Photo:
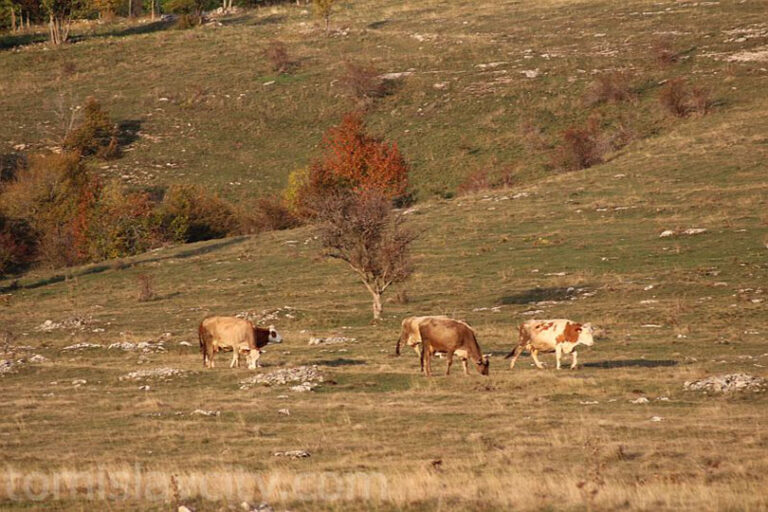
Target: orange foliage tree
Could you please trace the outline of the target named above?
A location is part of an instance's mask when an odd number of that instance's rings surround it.
[[[306,187],[309,195],[320,194],[347,189],[360,194],[366,192],[376,192],[391,200],[401,198],[405,195],[408,184],[408,167],[397,145],[372,136],[367,132],[361,113],[355,112],[344,116],[340,124],[329,129],[323,140],[323,157],[311,165]]]

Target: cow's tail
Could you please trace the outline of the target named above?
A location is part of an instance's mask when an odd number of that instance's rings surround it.
[[[519,345],[522,344],[524,332],[524,324],[521,323],[518,328],[519,339],[518,340],[518,345],[515,346],[510,353],[505,356],[505,360],[513,356]]]
[[[398,357],[400,354],[400,349],[402,338],[403,337],[399,337],[396,343],[396,347],[395,352]]]

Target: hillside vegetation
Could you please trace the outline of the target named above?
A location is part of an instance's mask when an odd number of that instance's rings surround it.
[[[415,275],[387,297],[382,322],[370,325],[369,296],[343,266],[316,258],[320,248],[311,227],[162,248],[136,257],[59,271],[38,270],[0,283],[0,322],[7,359],[17,361],[41,353],[47,361],[18,363],[0,378],[0,445],[9,468],[0,483],[2,509],[39,507],[12,474],[90,476],[133,488],[102,507],[157,511],[183,503],[202,511],[265,501],[278,510],[764,510],[768,469],[765,392],[710,395],[683,390],[684,381],[737,371],[767,378],[768,272],[768,99],[763,92],[768,63],[759,59],[768,39],[765,2],[395,2],[344,3],[333,16],[331,38],[303,8],[287,5],[256,10],[191,30],[139,30],[148,26],[91,27],[81,41],[56,51],[33,45],[2,51],[0,141],[37,147],[55,144],[55,101],[96,95],[115,120],[136,120],[141,131],[119,160],[92,165],[133,185],[163,185],[185,181],[208,184],[232,198],[282,189],[289,172],[308,164],[325,129],[358,104],[336,86],[346,58],[373,63],[382,73],[410,71],[384,96],[367,105],[371,130],[398,143],[411,167],[411,183],[418,200],[405,215],[422,236],[414,245]],[[283,386],[239,388],[254,372],[226,368],[227,354],[219,354],[215,370],[204,370],[197,345],[196,325],[206,314],[251,313],[282,332],[284,344],[267,347],[259,374],[300,365],[316,365],[325,378],[312,392],[296,393]],[[414,352],[393,356],[401,318],[411,314],[448,314],[472,323],[484,353],[492,354],[489,378],[461,373],[422,378]],[[578,353],[583,369],[555,372],[553,356],[542,356],[549,368],[535,371],[526,353],[511,372],[504,359],[524,318],[589,320],[603,330],[594,347]],[[588,129],[598,113],[603,163],[566,172],[559,157],[565,129]],[[658,100],[666,82],[679,76],[710,92],[711,106],[683,117],[673,116]],[[261,52],[274,38],[283,41],[300,65],[291,75],[272,76]],[[629,98],[595,96],[595,78],[620,68],[631,74]],[[185,370],[184,376],[148,382],[120,379],[133,371],[160,367]],[[93,510],[86,488],[48,504],[63,510]],[[114,342],[163,341],[166,351],[142,353],[105,348]],[[485,168],[508,188],[475,191],[467,178]],[[307,345],[312,336],[355,338],[340,344]],[[294,459],[272,455],[287,450],[307,450],[311,457]],[[62,350],[78,342],[103,345],[79,351]],[[138,300],[143,285],[152,287],[152,300]],[[198,483],[208,476],[208,493]]]

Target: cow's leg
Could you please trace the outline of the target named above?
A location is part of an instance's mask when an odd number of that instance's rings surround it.
[[[559,370],[561,369],[562,346],[561,344],[557,344],[555,348],[556,362],[556,369]]]
[[[513,350],[512,355],[512,359],[510,363],[510,369],[513,369],[519,356],[523,352],[524,348],[522,345],[517,345]]]
[[[422,347],[422,359],[425,373],[427,377],[431,377],[431,356],[432,354],[431,347],[427,348]]]
[[[214,368],[214,359],[215,349],[212,343],[206,346],[205,348],[204,365],[208,368]]]
[[[534,348],[530,348],[530,352],[535,364],[538,369],[544,369],[544,368],[543,364],[539,361],[537,356],[538,354],[538,350]]]
[[[572,352],[572,362],[570,368],[571,369],[576,369],[578,364],[577,359],[577,353],[574,349]]]
[[[453,360],[453,355],[454,355],[453,351],[448,351],[447,354],[447,363],[446,376],[449,375]]]
[[[233,347],[233,356],[232,360],[230,364],[230,368],[235,368],[236,366],[239,367],[239,350],[237,346]]]
[[[465,375],[469,375],[468,368],[468,363],[467,358],[462,358],[462,362],[463,370]]]
[[[420,344],[415,344],[417,345],[413,345],[413,347],[419,357],[420,363],[420,369],[421,373],[424,373],[424,363],[422,355],[422,345]]]

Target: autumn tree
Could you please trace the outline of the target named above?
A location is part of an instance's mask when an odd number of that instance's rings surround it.
[[[390,199],[381,190],[372,190],[358,194],[345,189],[317,199],[316,209],[319,223],[318,236],[323,248],[323,256],[342,261],[357,275],[372,297],[372,311],[374,321],[380,320],[382,311],[382,295],[391,285],[406,280],[412,272],[410,245],[417,238],[415,233],[404,225],[404,216],[393,212]]]
[[[311,165],[302,195],[302,201],[311,205],[313,196],[322,196],[338,190],[350,190],[355,193],[376,192],[391,201],[405,197],[408,183],[408,167],[396,143],[390,143],[368,134],[361,113],[350,113],[343,118],[340,124],[329,129],[322,142],[323,156]]]

